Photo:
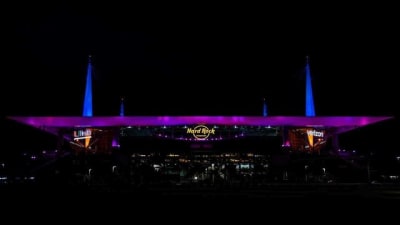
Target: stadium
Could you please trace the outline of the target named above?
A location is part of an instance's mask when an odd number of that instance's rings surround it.
[[[370,180],[370,174],[365,175],[365,166],[350,165],[338,152],[341,150],[338,135],[357,129],[391,119],[393,117],[351,116],[315,116],[310,70],[308,60],[306,64],[305,103],[305,116],[268,116],[266,101],[259,116],[206,116],[202,115],[190,116],[133,116],[125,115],[123,98],[121,100],[119,116],[94,116],[92,101],[92,63],[89,57],[82,117],[10,116],[9,119],[51,134],[57,137],[56,151],[63,152],[71,158],[73,171],[61,172],[64,168],[38,169],[35,175],[47,180],[51,177],[64,175],[63,179],[70,183],[89,184],[93,185],[98,184],[119,183],[136,186],[147,185],[175,185],[203,183],[209,185],[236,183],[248,185],[263,184],[279,181],[306,182],[322,182],[345,181],[353,179],[360,181]],[[58,171],[56,176],[48,171]]]

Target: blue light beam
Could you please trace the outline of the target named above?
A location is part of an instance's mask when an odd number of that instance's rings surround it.
[[[263,116],[266,117],[268,115],[267,110],[267,105],[265,100],[264,98],[263,107]]]
[[[315,112],[313,95],[311,78],[311,74],[310,69],[308,56],[307,55],[306,72],[306,112],[306,116],[315,116]]]
[[[120,107],[120,116],[124,116],[124,100],[122,97]]]
[[[89,60],[87,70],[86,84],[84,100],[83,111],[83,116],[86,117],[92,117],[93,115],[93,111],[92,92],[92,73],[91,56],[89,56]]]

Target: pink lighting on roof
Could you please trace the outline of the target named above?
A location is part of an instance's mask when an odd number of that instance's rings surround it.
[[[338,116],[328,117],[318,116],[314,117],[294,116],[270,116],[266,117],[258,116],[127,116],[123,117],[117,116],[111,117],[10,117],[8,118],[24,124],[38,128],[49,127],[59,128],[64,127],[107,127],[130,126],[169,126],[197,124],[224,125],[271,126],[283,126],[314,127],[320,126],[329,127],[357,127],[364,126],[393,118],[391,117],[375,117],[357,116],[353,117],[349,116]]]

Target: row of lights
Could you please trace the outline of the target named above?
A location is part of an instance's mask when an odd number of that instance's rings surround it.
[[[225,140],[226,138],[219,137],[215,138],[200,139],[194,138],[188,138],[181,137],[177,138],[172,138],[175,140],[192,141],[208,141],[206,140],[214,141]],[[168,135],[164,135],[159,133],[157,136],[161,138],[165,138],[166,139],[170,137]],[[239,138],[244,137],[244,134],[242,133],[238,135],[234,135],[235,140],[236,139]]]

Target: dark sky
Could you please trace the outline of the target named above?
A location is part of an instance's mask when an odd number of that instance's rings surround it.
[[[400,56],[399,14],[394,6],[368,5],[291,5],[275,6],[263,4],[259,5],[200,5],[132,5],[119,5],[115,3],[70,4],[58,3],[19,2],[2,6],[1,21],[0,61],[1,83],[1,116],[32,115],[39,116],[52,115],[81,116],[88,56],[93,54],[94,78],[94,115],[119,115],[119,98],[125,97],[126,115],[262,115],[262,98],[267,98],[269,115],[304,115],[305,83],[305,57],[309,55],[313,81],[316,113],[323,116],[338,115],[369,115],[398,116],[399,92],[398,80]],[[395,151],[399,145],[392,140],[398,139],[399,119],[353,131],[342,138],[341,145],[357,149],[384,149]],[[15,124],[10,124],[4,129],[15,129]],[[11,143],[9,137],[2,137]]]
[[[304,76],[305,56],[309,54],[317,115],[394,115],[398,104],[399,44],[398,25],[399,15],[393,11],[374,6],[331,6],[302,9],[297,7],[257,6],[246,7],[238,6],[191,6],[145,7],[139,6],[46,4],[40,6],[35,4],[22,7],[10,6],[7,16],[3,17],[2,66],[1,98],[5,115],[81,115],[88,54],[93,54],[95,115],[118,115],[119,99],[123,95],[126,100],[126,115],[193,115],[197,114],[244,115],[261,115],[263,96],[268,100],[269,115],[304,115]]]

